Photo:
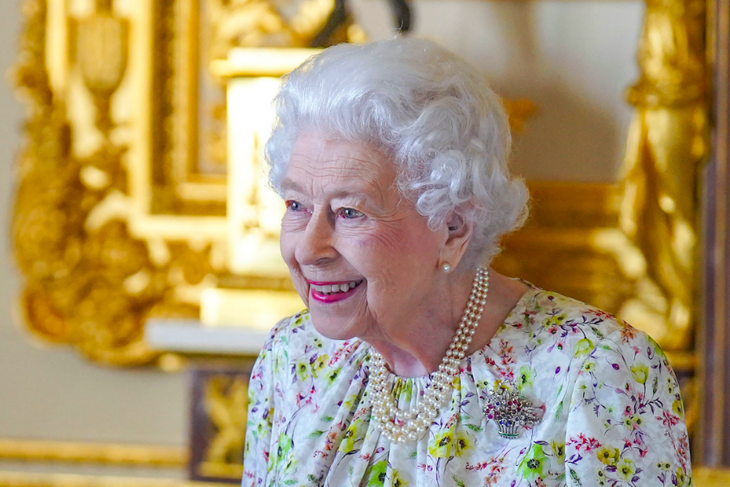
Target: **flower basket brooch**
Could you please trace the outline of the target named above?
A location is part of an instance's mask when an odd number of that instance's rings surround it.
[[[515,439],[519,437],[525,429],[530,428],[541,420],[542,410],[519,393],[516,386],[503,384],[498,381],[492,391],[488,393],[483,411],[488,421],[494,421],[497,426],[499,435],[504,438]]]

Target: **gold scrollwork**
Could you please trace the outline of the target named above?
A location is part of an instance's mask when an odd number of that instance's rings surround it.
[[[88,357],[108,364],[127,365],[147,363],[157,356],[142,340],[143,323],[151,310],[173,308],[177,314],[186,314],[186,308],[172,302],[175,279],[193,283],[202,278],[200,269],[209,267],[207,250],[193,251],[185,244],[171,244],[167,250],[171,257],[163,266],[152,261],[147,244],[129,234],[127,216],[108,210],[128,193],[123,158],[127,147],[113,142],[114,121],[110,111],[110,102],[124,75],[127,52],[127,22],[113,15],[110,1],[99,1],[95,12],[79,23],[77,59],[84,83],[94,101],[96,116],[94,124],[102,139],[92,153],[83,157],[75,155],[72,147],[71,128],[63,96],[52,89],[45,61],[47,2],[42,0],[26,0],[23,5],[25,29],[20,41],[20,62],[14,73],[18,90],[28,99],[30,115],[25,128],[25,145],[19,160],[20,176],[12,223],[12,232],[18,265],[27,279],[22,299],[28,328],[37,335],[54,342],[73,344]]]
[[[243,457],[244,436],[242,432],[246,429],[248,402],[248,378],[241,376],[234,377],[221,375],[212,375],[205,380],[204,401],[205,409],[214,432],[206,446],[204,457],[200,463],[196,466],[197,472],[201,477],[212,477],[240,479],[243,473],[242,461]]]

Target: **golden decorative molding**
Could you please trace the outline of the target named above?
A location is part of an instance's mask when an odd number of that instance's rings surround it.
[[[28,462],[50,462],[95,463],[118,465],[157,467],[185,467],[188,457],[187,449],[181,447],[154,445],[137,445],[106,443],[65,442],[38,440],[28,440],[8,438],[0,438],[0,460],[14,460]]]

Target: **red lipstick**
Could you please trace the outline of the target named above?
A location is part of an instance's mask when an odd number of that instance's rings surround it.
[[[360,281],[356,286],[344,292],[339,292],[331,294],[325,294],[318,291],[311,287],[310,288],[310,296],[316,301],[327,304],[341,301],[350,297],[358,290],[363,281]],[[330,285],[346,284],[353,281],[324,281],[320,282],[314,281],[309,281],[311,284],[321,286]]]

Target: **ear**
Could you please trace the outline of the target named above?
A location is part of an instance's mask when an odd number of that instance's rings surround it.
[[[475,228],[471,219],[467,218],[463,209],[454,209],[448,216],[444,223],[446,235],[445,241],[441,250],[439,266],[447,262],[452,269],[456,269],[465,254],[471,240]]]

